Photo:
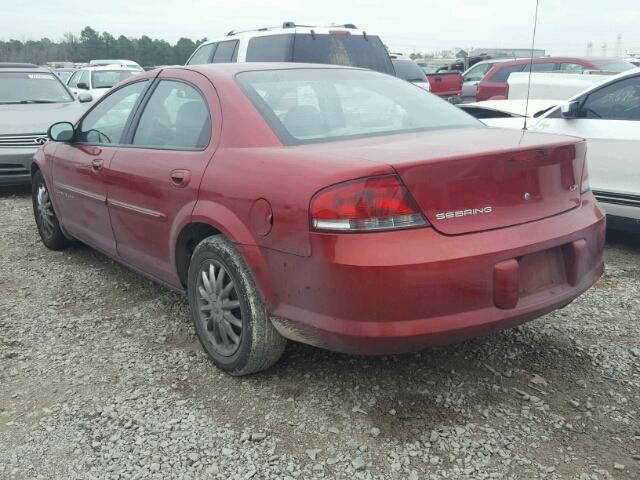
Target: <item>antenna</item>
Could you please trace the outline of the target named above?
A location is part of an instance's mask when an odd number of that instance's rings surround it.
[[[531,79],[535,41],[537,27],[538,15],[539,4],[539,0],[536,0],[536,5],[533,31],[531,49],[530,53],[529,72],[526,101],[525,108],[525,112],[523,130],[527,131],[527,126],[528,110],[530,93],[531,83]]]

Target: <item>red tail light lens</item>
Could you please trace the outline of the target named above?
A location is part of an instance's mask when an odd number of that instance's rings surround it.
[[[310,210],[313,229],[317,230],[334,231],[373,231],[420,227],[429,225],[407,190],[396,176],[386,176],[384,177],[375,177],[346,182],[325,189],[316,194],[312,200]]]

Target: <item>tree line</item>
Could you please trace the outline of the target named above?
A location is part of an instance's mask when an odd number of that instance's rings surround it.
[[[179,64],[184,64],[196,47],[207,39],[195,40],[181,38],[173,45],[164,40],[151,38],[145,35],[138,38],[132,38],[121,35],[117,38],[107,32],[100,33],[88,26],[81,31],[79,36],[69,33],[65,34],[61,40],[56,42],[46,38],[23,41],[12,39],[5,41],[0,41],[0,62],[26,62],[40,65],[49,62],[61,62],[66,61],[78,63],[88,62],[92,59],[126,59],[133,60],[143,66],[149,66]]]

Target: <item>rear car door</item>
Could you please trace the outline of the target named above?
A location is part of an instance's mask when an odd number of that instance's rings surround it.
[[[143,80],[119,88],[97,105],[84,117],[76,128],[76,134],[73,142],[60,144],[52,157],[54,188],[56,196],[55,203],[64,227],[75,237],[109,254],[116,254],[115,241],[111,227],[106,201],[107,190],[104,180],[104,168],[108,166],[120,144],[128,121],[149,81]]]
[[[488,78],[483,79],[478,86],[477,97],[477,101],[481,101],[493,99],[506,99],[508,96],[508,79],[511,73],[522,72],[526,65],[524,64],[505,66],[501,66],[498,63],[498,70]]]
[[[179,286],[175,266],[174,253],[171,247],[182,226],[188,223],[196,202],[201,178],[216,148],[221,123],[218,98],[211,82],[199,73],[186,70],[168,69],[161,72],[135,116],[127,140],[127,147],[119,149],[110,163],[105,174],[108,185],[108,208],[120,258],[132,266],[166,283]]]
[[[563,119],[558,109],[535,125],[535,129],[587,138],[588,143],[587,155],[590,183],[595,195],[609,214],[640,218],[640,75],[636,75],[606,85],[590,93],[582,101],[578,119]]]

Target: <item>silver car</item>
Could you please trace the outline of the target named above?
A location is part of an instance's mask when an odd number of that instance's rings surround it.
[[[48,141],[47,132],[50,125],[62,121],[75,122],[85,110],[83,103],[93,100],[89,95],[81,95],[76,100],[58,77],[48,69],[29,64],[0,63],[0,186],[26,184],[30,183],[30,167],[33,155],[41,145]]]

